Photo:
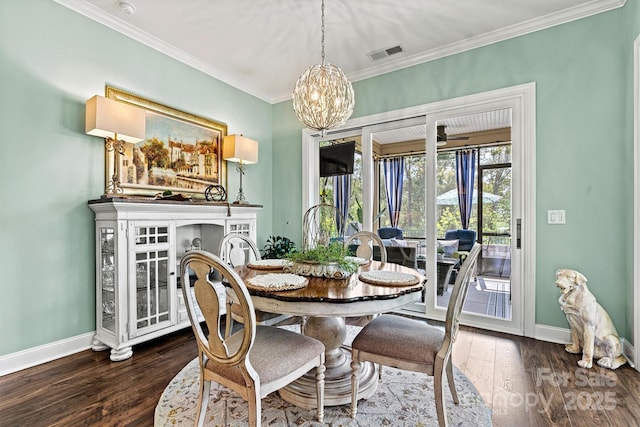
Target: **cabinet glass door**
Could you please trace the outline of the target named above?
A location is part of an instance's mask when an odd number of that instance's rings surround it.
[[[116,310],[115,287],[116,280],[115,257],[115,237],[114,228],[111,227],[99,228],[100,255],[99,256],[100,263],[99,270],[99,306],[100,313],[98,320],[103,328],[115,333],[115,320]]]
[[[131,332],[132,337],[153,331],[166,326],[171,323],[171,303],[169,260],[169,228],[165,226],[147,226],[143,227],[137,226],[135,230],[135,293],[134,297],[135,307],[135,326]]]

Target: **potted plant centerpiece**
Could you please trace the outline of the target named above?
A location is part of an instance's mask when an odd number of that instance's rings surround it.
[[[341,242],[332,242],[325,246],[316,246],[315,248],[290,252],[287,257],[293,264],[287,268],[292,273],[306,276],[323,277],[339,279],[343,279],[347,278],[358,270],[358,263],[349,258],[350,254],[348,249]]]

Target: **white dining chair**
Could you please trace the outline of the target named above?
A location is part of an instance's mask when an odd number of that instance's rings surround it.
[[[421,372],[434,377],[435,406],[440,427],[447,427],[447,422],[443,384],[445,370],[454,403],[458,404],[459,400],[455,386],[451,356],[453,344],[457,336],[460,314],[465,301],[469,285],[481,245],[476,243],[470,251],[462,265],[451,294],[447,310],[444,328],[433,326],[422,320],[417,320],[397,315],[384,314],[375,318],[365,326],[352,342],[352,397],[351,416],[356,418],[359,380],[358,374],[361,362],[368,361],[378,364],[380,377],[382,376],[382,365],[417,372]]]
[[[277,327],[257,325],[252,301],[244,282],[228,264],[218,256],[202,251],[190,251],[182,258],[180,268],[183,285],[183,292],[188,314],[197,343],[200,378],[195,425],[204,426],[211,381],[216,382],[238,393],[248,403],[249,415],[249,425],[259,427],[261,423],[261,399],[285,386],[315,368],[317,419],[322,424],[324,417],[324,407],[325,347],[321,342],[313,338]],[[231,321],[230,314],[223,315],[220,309],[218,296],[211,280],[212,276],[223,279],[236,296],[236,302],[244,322],[240,328],[229,331],[228,326]],[[207,325],[205,331],[198,316],[200,311]]]

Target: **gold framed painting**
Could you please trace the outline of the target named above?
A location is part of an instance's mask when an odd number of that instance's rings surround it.
[[[222,159],[222,142],[227,133],[226,124],[185,112],[144,98],[117,88],[107,85],[105,89],[105,97],[145,109],[146,123],[145,139],[138,143],[125,143],[124,154],[120,156],[120,185],[125,196],[153,196],[158,194],[177,193],[196,198],[204,198],[204,190],[211,185],[221,185],[226,187],[226,163]],[[105,178],[108,183],[114,167],[114,157],[105,152]]]

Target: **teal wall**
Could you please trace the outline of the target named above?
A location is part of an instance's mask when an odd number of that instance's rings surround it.
[[[627,0],[626,4],[623,10],[623,26],[624,30],[622,40],[624,56],[624,80],[626,85],[623,96],[624,114],[625,123],[624,130],[624,139],[633,142],[625,146],[624,154],[630,158],[634,156],[633,146],[634,128],[633,130],[634,115],[640,113],[634,110],[634,42],[639,37],[640,31],[640,1],[636,0]],[[626,314],[627,337],[633,339],[635,330],[634,319],[634,295],[634,289],[631,285],[626,289],[624,309]],[[633,242],[632,227],[627,234],[628,246],[626,249],[630,256],[633,252]],[[629,275],[629,283],[631,283],[633,276],[633,258],[631,258],[626,266],[626,270]],[[629,206],[625,207],[628,211],[631,223],[633,223],[633,212],[632,197],[629,198]],[[633,175],[633,169],[629,172]]]
[[[272,155],[272,105],[233,88],[49,0],[0,1],[0,79],[2,86],[0,97],[0,224],[0,269],[3,273],[0,282],[0,355],[6,354],[86,333],[95,330],[95,276],[93,215],[86,201],[99,197],[104,191],[104,167],[103,140],[84,134],[85,100],[96,94],[104,95],[105,84],[111,84],[172,107],[226,123],[230,133],[241,133],[259,141],[259,163],[248,167],[244,181],[249,201],[266,205],[259,216],[258,229],[265,233],[271,231]],[[238,188],[238,173],[230,167],[228,189],[234,198]]]
[[[95,329],[94,255],[93,216],[86,202],[103,194],[103,141],[84,134],[84,102],[95,94],[102,94],[107,83],[175,108],[227,123],[230,133],[242,133],[261,142],[259,163],[248,167],[244,183],[248,199],[265,206],[258,218],[259,247],[270,233],[301,238],[301,128],[288,101],[273,106],[233,88],[49,0],[0,1],[0,111],[0,201],[0,271],[4,272],[0,284],[0,356],[86,333]],[[632,273],[633,83],[632,44],[640,29],[637,0],[628,0],[625,8],[355,83],[356,103],[354,118],[529,82],[537,83],[537,245],[536,322],[566,328],[566,322],[558,307],[553,275],[560,266],[578,268],[588,276],[592,291],[610,312],[622,336],[632,338]],[[546,209],[566,209],[566,226],[547,226]],[[233,198],[238,188],[238,174],[230,167],[228,189]]]
[[[628,97],[633,89],[633,81],[628,69],[631,44],[637,33],[638,24],[622,17],[629,10],[637,10],[637,1],[633,0],[626,7],[470,51],[354,83],[356,102],[354,118],[530,82],[536,82],[537,94],[536,208],[537,284],[528,284],[536,289],[536,323],[566,328],[567,324],[557,302],[559,293],[554,284],[556,269],[563,267],[579,269],[588,277],[591,290],[610,313],[622,336],[632,339],[632,313],[629,302],[632,295],[632,212],[633,146]],[[274,138],[275,169],[274,186],[301,179],[301,168],[289,167],[301,159],[300,128],[296,121],[289,101],[275,107]],[[299,191],[274,192],[274,206],[281,206],[279,214],[274,214],[274,231],[284,228],[280,218],[301,218],[301,195]],[[567,225],[546,225],[547,209],[566,209]]]

